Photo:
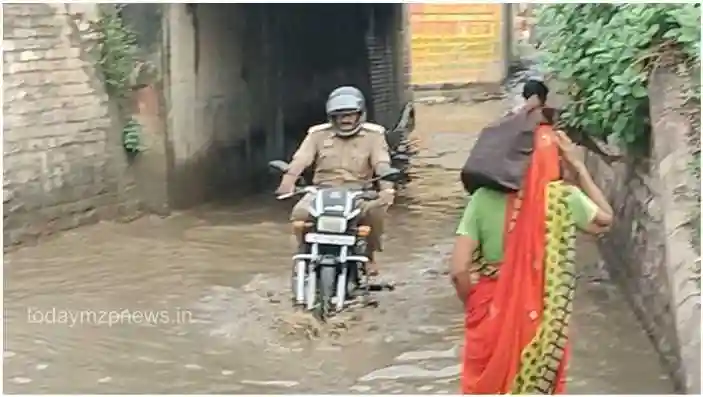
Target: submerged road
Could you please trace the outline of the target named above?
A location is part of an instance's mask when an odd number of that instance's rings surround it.
[[[465,201],[457,174],[480,128],[506,108],[502,100],[477,104],[419,105],[417,133],[423,153],[416,164],[419,177],[391,210],[385,251],[380,257],[383,274],[397,282],[396,291],[378,293],[379,307],[352,308],[330,324],[320,325],[308,316],[292,312],[288,299],[291,241],[286,220],[291,203],[279,203],[266,194],[238,205],[210,205],[163,219],[149,216],[127,224],[104,223],[71,231],[37,245],[5,254],[5,318],[4,391],[11,393],[420,393],[453,394],[457,393],[463,317],[444,272],[458,214]],[[575,304],[573,359],[569,373],[568,392],[576,394],[671,394],[672,384],[662,371],[656,353],[617,289],[606,283],[592,282],[588,273],[598,259],[592,244],[583,239],[578,257],[584,273]]]

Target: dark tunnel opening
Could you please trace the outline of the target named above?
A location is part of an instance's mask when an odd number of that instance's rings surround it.
[[[325,8],[311,4],[285,5],[277,12],[286,15],[286,19],[293,19],[298,26],[289,23],[283,28],[296,34],[281,33],[284,51],[288,51],[281,65],[283,72],[284,84],[298,80],[304,84],[299,90],[284,90],[283,103],[291,104],[284,116],[285,149],[284,156],[289,157],[303,138],[307,129],[313,125],[326,121],[324,106],[328,94],[335,88],[342,85],[353,85],[359,87],[368,98],[372,94],[367,72],[369,66],[366,51],[365,35],[359,33],[367,30],[363,6],[355,4],[340,4]],[[308,91],[300,100],[302,91]],[[289,58],[296,60],[288,63]]]
[[[175,207],[186,207],[214,199],[232,199],[271,188],[272,180],[277,178],[268,171],[267,162],[274,159],[290,159],[309,127],[326,121],[325,100],[333,89],[342,85],[354,85],[361,89],[367,99],[369,119],[390,128],[407,98],[407,68],[404,64],[405,40],[401,22],[403,7],[394,5],[336,4],[191,4],[171,16],[169,67],[171,75],[171,111],[173,115],[168,133],[171,149],[170,196]],[[193,114],[194,120],[188,120],[188,115]]]

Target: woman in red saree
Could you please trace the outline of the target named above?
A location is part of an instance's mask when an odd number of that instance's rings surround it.
[[[520,193],[508,194],[482,188],[475,192],[466,208],[459,226],[453,253],[451,275],[458,296],[465,306],[465,340],[461,388],[462,394],[561,394],[564,390],[565,371],[569,355],[568,334],[575,282],[574,265],[575,229],[597,234],[606,231],[612,222],[612,209],[574,152],[574,146],[562,131],[554,131],[550,125],[542,124],[534,132],[534,150]],[[562,166],[571,173],[578,186],[565,183],[560,176]]]

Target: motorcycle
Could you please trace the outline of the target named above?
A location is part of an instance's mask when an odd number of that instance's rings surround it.
[[[280,200],[307,193],[315,194],[309,210],[311,220],[295,226],[303,228],[304,237],[297,254],[293,255],[292,293],[295,305],[304,308],[323,320],[343,310],[346,302],[355,292],[360,291],[365,295],[369,295],[369,283],[366,265],[369,260],[367,253],[367,238],[371,230],[369,226],[359,224],[363,202],[378,199],[378,192],[372,189],[373,183],[380,180],[395,181],[400,175],[400,171],[390,167],[387,172],[370,180],[365,188],[308,186],[297,187],[293,192],[276,197]],[[269,162],[271,169],[284,173],[288,170],[288,163],[279,160]]]

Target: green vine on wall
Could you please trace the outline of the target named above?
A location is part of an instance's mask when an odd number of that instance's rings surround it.
[[[639,5],[593,4],[556,4],[543,6],[538,9],[537,33],[547,71],[559,81],[567,84],[569,99],[561,116],[562,122],[603,139],[611,138],[625,146],[646,146],[649,131],[647,83],[651,70],[665,60],[673,59],[690,67],[700,63],[700,4],[643,4]],[[700,98],[699,88],[693,95]]]
[[[136,153],[141,151],[140,138],[141,127],[131,116],[131,97],[133,86],[133,72],[137,64],[137,45],[136,36],[121,19],[119,6],[101,10],[100,18],[92,23],[92,31],[96,34],[98,59],[98,68],[101,70],[108,95],[117,102],[123,121],[122,136],[123,146],[128,153]]]
[[[690,4],[566,4],[544,5],[538,9],[537,38],[542,44],[542,58],[546,71],[568,86],[566,110],[561,116],[561,122],[602,139],[613,140],[629,148],[648,147],[650,126],[647,84],[651,71],[661,64],[677,65],[680,71],[700,77],[701,47],[701,20],[700,3]],[[696,185],[693,190],[699,205],[691,216],[693,225],[693,245],[700,256],[700,190]],[[689,168],[695,178],[700,184],[700,125],[691,144],[697,148],[692,150],[693,160]],[[700,103],[700,80],[684,98]],[[701,258],[693,266],[694,279],[700,290]]]

